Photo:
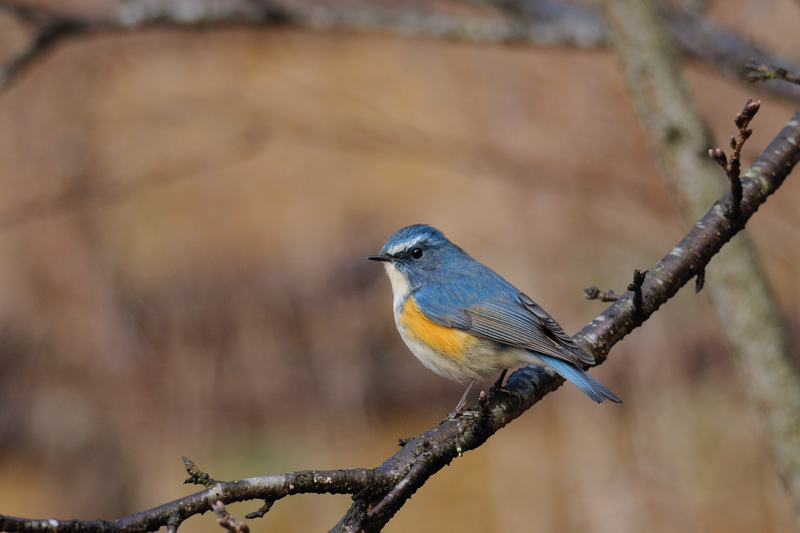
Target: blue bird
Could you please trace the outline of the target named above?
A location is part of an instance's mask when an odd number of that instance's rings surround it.
[[[552,317],[531,299],[489,268],[474,259],[432,226],[417,224],[400,229],[389,238],[379,254],[367,259],[383,262],[392,285],[395,323],[404,341],[417,358],[427,367],[443,377],[469,385],[453,414],[461,413],[468,394],[475,381],[502,371],[498,384],[508,369],[530,364],[550,369],[576,386],[595,402],[600,403],[606,400],[621,403],[620,399],[606,387],[583,370],[579,364],[593,365],[596,361],[572,340]]]

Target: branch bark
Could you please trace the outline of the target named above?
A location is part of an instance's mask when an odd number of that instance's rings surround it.
[[[709,268],[709,292],[749,399],[758,412],[770,448],[773,464],[793,503],[800,523],[800,379],[788,330],[766,280],[753,244],[745,233],[735,239]],[[622,62],[627,85],[679,217],[684,225],[691,224],[712,198],[717,196],[724,190],[719,169],[707,155],[712,145],[682,77],[668,33],[649,0],[602,0],[603,11],[614,32],[615,47]],[[728,216],[734,225],[738,224],[738,154],[735,146],[736,176],[732,182],[734,197],[728,208]],[[765,154],[742,177],[752,180]],[[738,151],[748,135],[745,123],[739,132]],[[800,138],[793,136],[786,141],[796,144]],[[714,150],[716,156],[724,158],[720,150]]]
[[[481,445],[489,438],[563,383],[560,378],[538,367],[525,367],[512,374],[506,386],[508,391],[481,397],[479,404],[480,416],[456,418],[402,443],[402,449],[376,468],[332,471],[309,471],[220,483],[192,471],[191,475],[198,481],[205,479],[212,485],[206,490],[113,522],[64,520],[39,520],[0,516],[0,530],[14,532],[94,533],[155,531],[164,525],[173,528],[188,517],[209,511],[216,500],[226,503],[255,499],[274,501],[291,494],[308,493],[345,493],[354,495],[352,507],[332,530],[336,532],[379,532],[411,496],[429,478],[462,454]],[[731,203],[730,192],[718,200],[672,251],[654,266],[641,286],[641,310],[634,310],[634,291],[628,291],[575,336],[578,343],[600,363],[605,360],[611,347],[640,325],[694,276],[705,269],[712,257],[743,228],[744,224],[781,184],[800,158],[800,111],[798,111],[742,177],[743,195],[740,208],[741,216],[735,220],[726,216],[724,207]]]

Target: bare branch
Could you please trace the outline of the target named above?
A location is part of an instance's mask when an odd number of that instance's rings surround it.
[[[748,72],[746,65],[753,61],[784,66],[791,71],[799,70],[731,31],[723,28],[696,11],[692,12],[663,2],[658,5],[658,12],[666,24],[667,30],[679,49],[684,55],[703,62],[707,66],[737,81],[743,80]],[[606,33],[605,26],[592,10],[584,6],[572,5],[565,7],[556,0],[488,0],[514,12],[535,19],[542,18],[551,22],[557,21],[560,27],[584,26],[595,25],[602,30],[602,39],[598,38],[595,42],[599,45],[611,42],[611,36]],[[769,93],[796,101],[800,99],[800,89],[773,82],[763,87]]]
[[[632,283],[628,285],[628,291],[633,292],[632,304],[633,302],[633,315],[638,318],[642,317],[644,315],[643,308],[643,303],[642,286],[648,271],[640,272],[638,269],[634,271],[634,278]]]
[[[350,31],[386,31],[408,35],[482,42],[532,43],[542,45],[565,45],[588,49],[607,46],[610,41],[606,27],[591,8],[552,0],[499,0],[471,1],[473,8],[469,14],[455,13],[451,10],[439,9],[437,2],[416,10],[403,5],[368,2],[338,6],[320,2],[281,3],[267,0],[185,0],[179,1],[129,0],[119,3],[118,8],[101,13],[91,18],[73,13],[36,7],[19,0],[0,0],[0,9],[5,9],[38,28],[38,36],[23,53],[7,65],[0,65],[0,91],[34,59],[67,36],[102,31],[136,28],[152,25],[170,25],[189,28],[216,24],[287,25],[323,30],[334,29]],[[704,16],[664,5],[661,12],[682,52],[737,80],[742,80],[747,72],[745,64],[753,60],[770,64],[782,64],[789,70],[797,70],[730,31],[721,29]],[[779,83],[766,85],[762,89],[785,98],[800,100],[800,89]]]
[[[800,85],[800,76],[780,67],[763,63],[751,62],[746,65],[748,71],[746,75],[746,80],[750,82],[761,82],[772,79],[781,80]]]
[[[739,130],[737,135],[731,137],[730,145],[733,150],[729,161],[724,152],[719,148],[709,150],[710,157],[723,168],[729,180],[731,189],[731,203],[726,206],[726,215],[733,218],[738,217],[739,210],[742,194],[742,189],[740,177],[740,163],[741,151],[746,141],[753,132],[747,126],[760,108],[760,101],[754,102],[749,98],[742,112],[737,114],[734,121]]]
[[[206,473],[202,472],[196,465],[195,463],[184,456],[182,458],[185,467],[190,476],[184,482],[184,484],[198,484],[209,488],[216,484],[221,483],[220,481],[212,478]]]
[[[212,509],[217,516],[218,523],[225,529],[234,533],[249,533],[249,526],[243,522],[230,515],[227,511],[224,503],[218,500],[212,504]]]
[[[749,72],[747,64],[754,61],[783,66],[791,71],[798,71],[794,66],[762,49],[736,34],[713,23],[709,18],[691,14],[679,8],[660,5],[659,10],[669,33],[681,53],[701,61],[707,66],[737,81],[744,80]],[[795,101],[800,100],[800,88],[776,82],[766,84],[763,88],[769,93]]]
[[[0,531],[15,532],[28,532],[39,531],[83,533],[156,531],[163,526],[176,526],[188,517],[211,510],[211,505],[218,500],[227,503],[259,499],[277,500],[289,495],[306,493],[355,494],[364,489],[379,490],[388,481],[373,470],[365,469],[308,471],[254,478],[215,484],[208,489],[149,510],[134,514],[112,522],[105,521],[55,520],[37,520],[0,515]]]
[[[703,269],[698,272],[696,276],[695,289],[695,293],[699,293],[703,288],[705,284],[705,269]]]
[[[619,296],[612,289],[607,292],[603,292],[596,286],[593,285],[584,289],[585,297],[586,299],[593,300],[598,299],[603,302],[613,302],[618,300]]]

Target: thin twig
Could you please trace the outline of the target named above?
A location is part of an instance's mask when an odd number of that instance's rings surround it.
[[[637,317],[644,317],[642,286],[648,271],[646,270],[642,272],[637,269],[635,269],[632,283],[628,285],[628,291],[633,292],[632,300],[633,306],[633,314]]]
[[[250,519],[261,518],[266,515],[266,514],[272,507],[276,500],[270,499],[266,499],[263,505],[257,510],[253,512],[246,514],[244,518]]]
[[[195,484],[202,485],[208,488],[221,482],[212,478],[206,473],[202,472],[196,465],[196,464],[183,455],[182,459],[186,470],[190,477],[185,480],[183,484]]]
[[[603,302],[613,302],[618,300],[620,296],[615,293],[610,288],[608,292],[603,292],[596,286],[593,285],[584,289],[584,297],[589,300],[599,300]]]
[[[171,514],[168,519],[167,524],[167,533],[177,533],[178,528],[180,523],[180,520],[177,514]]]
[[[702,268],[697,274],[695,284],[695,293],[699,293],[703,288],[705,284],[705,280],[706,270]]]
[[[249,533],[249,526],[245,523],[237,519],[228,513],[224,503],[219,499],[212,504],[212,509],[217,516],[217,522],[225,529],[234,533]]]
[[[742,198],[742,186],[740,176],[740,163],[741,151],[746,141],[751,135],[753,131],[748,128],[750,122],[760,108],[760,101],[754,102],[749,98],[742,111],[735,116],[734,122],[738,129],[738,134],[730,138],[730,145],[733,150],[729,160],[720,148],[708,150],[710,157],[724,169],[730,183],[731,201],[726,207],[726,215],[733,219],[740,217],[740,206]]]
[[[762,62],[750,62],[745,66],[748,70],[745,79],[749,82],[761,82],[772,79],[781,80],[800,85],[800,76],[791,72],[784,68]]]

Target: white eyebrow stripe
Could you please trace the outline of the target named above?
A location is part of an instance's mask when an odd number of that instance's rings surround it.
[[[409,249],[420,242],[423,238],[423,236],[418,236],[410,240],[404,241],[386,250],[387,255],[394,255],[403,250]]]

